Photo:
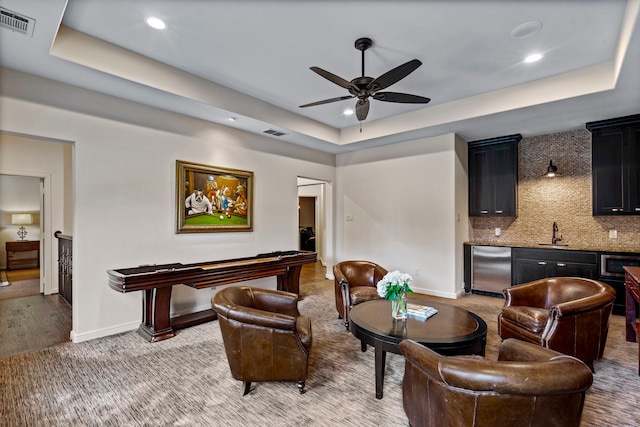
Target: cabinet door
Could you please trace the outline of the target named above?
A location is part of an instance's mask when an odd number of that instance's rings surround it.
[[[492,203],[493,213],[498,215],[515,216],[516,212],[517,160],[517,152],[515,144],[509,143],[507,144],[500,144],[493,147],[491,155],[493,198]]]
[[[624,131],[621,127],[611,129],[602,129],[594,132],[592,141],[593,215],[610,215],[623,211],[624,205]]]
[[[477,147],[469,150],[469,211],[470,215],[487,215],[491,209],[492,192],[491,187],[490,151],[489,147]]]
[[[492,143],[486,143],[487,140],[472,142],[469,146],[469,215],[474,216],[516,216],[517,164],[517,144],[521,137],[519,134],[490,140]]]
[[[577,277],[593,279],[597,279],[598,275],[598,270],[596,264],[590,264],[566,262],[555,262],[555,267],[553,273],[553,277]]]
[[[628,184],[629,212],[640,215],[640,125],[636,125],[628,129],[627,138],[627,154],[626,159],[628,166]]]
[[[525,259],[514,259],[513,261],[512,284],[516,285],[533,281],[549,277],[551,277],[554,266],[553,262],[548,261]]]

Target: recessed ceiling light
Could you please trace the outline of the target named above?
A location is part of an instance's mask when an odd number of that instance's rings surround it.
[[[146,19],[146,24],[155,29],[164,29],[166,28],[166,24],[160,19],[156,17],[150,17]]]
[[[524,62],[529,63],[537,62],[543,58],[543,55],[538,53],[530,55],[529,56],[525,58]]]
[[[519,25],[514,28],[510,33],[513,38],[518,39],[529,37],[537,33],[542,27],[542,23],[538,21],[531,21]]]
[[[346,116],[350,116],[354,114],[354,111],[351,109],[347,109],[343,111],[343,114]]]

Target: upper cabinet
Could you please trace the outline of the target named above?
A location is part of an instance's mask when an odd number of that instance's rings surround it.
[[[516,216],[517,173],[518,169],[518,143],[522,138],[519,134],[468,142],[469,180],[469,216]]]
[[[587,123],[586,127],[592,134],[592,155],[593,215],[640,215],[640,114],[619,118]]]

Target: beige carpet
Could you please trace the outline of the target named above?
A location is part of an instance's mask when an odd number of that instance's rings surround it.
[[[300,396],[294,383],[258,383],[252,392],[243,397],[241,383],[231,378],[217,321],[183,330],[174,338],[151,345],[134,332],[77,344],[68,343],[26,354],[0,360],[0,425],[9,426],[352,426],[408,426],[402,406],[401,389],[404,361],[400,355],[388,354],[383,400],[375,400],[374,351],[361,352],[359,342],[344,329],[335,312],[332,281],[324,281],[302,286],[304,298],[300,303],[300,310],[312,318],[313,346],[306,394]],[[638,374],[638,345],[623,341],[623,318],[614,315],[604,360],[595,363],[596,373],[594,383],[587,396],[582,426],[637,426],[640,419],[640,378]],[[496,317],[503,301],[499,299],[475,295],[448,302],[468,308],[483,317],[489,326],[487,357],[495,359],[498,343]]]

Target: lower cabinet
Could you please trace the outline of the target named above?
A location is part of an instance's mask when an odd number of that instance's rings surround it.
[[[598,252],[580,251],[564,249],[512,248],[512,284],[515,285],[549,277],[580,277],[594,279],[598,279]]]
[[[605,277],[601,271],[601,254],[613,255],[613,259],[623,263],[623,258],[637,259],[638,254],[624,253],[599,252],[569,249],[524,247],[511,247],[511,286],[551,277],[580,277],[598,280],[613,287],[616,292],[616,298],[613,309],[613,314],[620,315],[625,315],[625,285],[623,277]],[[472,289],[472,245],[465,243],[463,247],[464,261],[464,288],[467,293],[479,293]],[[621,270],[623,264],[616,264],[615,267]]]

